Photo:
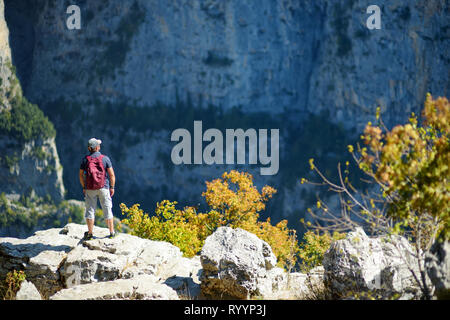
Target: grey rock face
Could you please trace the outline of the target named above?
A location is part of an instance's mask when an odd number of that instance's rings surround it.
[[[177,263],[181,257],[181,253],[178,248],[168,243],[148,240],[125,234],[119,234],[113,239],[98,238],[91,240],[85,242],[84,246],[79,246],[70,251],[60,271],[67,287],[71,287],[77,285],[87,283],[114,280],[120,278],[130,278],[140,274],[150,274],[158,276],[167,271],[170,276],[170,266]]]
[[[327,108],[331,113],[331,118],[345,122],[367,121],[375,107],[380,105],[387,118],[395,120],[402,118],[405,110],[411,111],[421,106],[427,90],[437,94],[445,94],[449,84],[447,75],[437,70],[448,70],[448,60],[442,53],[448,51],[448,3],[442,0],[408,3],[401,1],[380,1],[376,4],[382,9],[382,30],[370,30],[366,27],[367,7],[372,3],[365,1],[349,1],[342,3],[327,0],[290,2],[261,1],[257,3],[249,1],[172,1],[166,5],[150,1],[125,2],[109,1],[101,6],[88,2],[80,5],[83,12],[89,13],[79,31],[67,29],[65,25],[65,3],[56,3],[51,6],[39,6],[36,20],[25,19],[33,8],[32,1],[16,4],[12,1],[5,2],[17,13],[11,16],[10,25],[30,24],[35,33],[33,52],[33,70],[29,75],[29,86],[25,89],[34,99],[51,99],[61,95],[84,100],[94,92],[105,94],[105,99],[114,98],[136,99],[149,106],[158,101],[168,104],[175,104],[177,99],[184,101],[189,98],[195,104],[214,104],[227,109],[241,104],[248,112],[261,111],[277,114],[285,107],[297,111],[310,110],[317,113]],[[109,54],[113,44],[121,44],[117,59]],[[121,29],[122,25],[129,26],[128,33]]]
[[[80,227],[78,236],[74,233],[66,234],[60,232],[66,230],[55,228],[37,232],[32,236],[26,239],[6,238],[0,238],[0,277],[4,278],[9,271],[16,270],[24,270],[28,280],[32,281],[41,292],[46,293],[52,293],[62,288],[61,278],[58,271],[61,263],[65,258],[67,253],[79,244],[84,231]]]
[[[346,295],[350,292],[356,293],[369,292],[380,294],[385,298],[398,294],[411,294],[411,298],[420,296],[420,289],[409,269],[410,267],[420,279],[420,274],[414,256],[413,248],[404,237],[388,240],[384,238],[369,238],[361,228],[357,228],[357,230],[349,233],[346,239],[339,240],[333,243],[324,255],[323,266],[325,270],[324,279],[327,286],[338,296]]]
[[[201,267],[198,259],[189,259],[182,257],[180,250],[169,243],[143,239],[127,234],[118,234],[114,239],[108,239],[109,231],[105,228],[94,227],[94,239],[87,241],[81,239],[88,227],[71,223],[62,228],[56,228],[37,232],[32,236],[26,239],[0,238],[0,278],[4,278],[9,271],[16,270],[24,270],[27,280],[33,282],[44,297],[48,297],[63,289],[75,289],[55,297],[68,297],[75,298],[76,292],[82,292],[86,297],[98,299],[129,297],[147,299],[174,299],[173,293],[195,297],[199,294],[199,287],[200,283],[198,277]],[[116,282],[118,279],[131,281],[122,281],[117,284],[109,284],[84,287],[89,284]],[[150,276],[142,286],[135,286],[143,276]],[[107,293],[85,293],[91,290],[96,290],[101,288]],[[179,281],[184,281],[187,285],[180,284]],[[112,292],[117,289],[116,293]]]
[[[310,79],[308,110],[315,112],[328,109],[331,117],[347,126],[355,125],[360,128],[373,119],[375,107],[380,106],[383,117],[390,125],[399,121],[404,122],[411,112],[417,112],[422,108],[426,93],[430,92],[434,95],[446,95],[450,84],[447,76],[437,70],[449,70],[449,61],[443,53],[449,51],[448,31],[435,26],[444,26],[449,18],[449,3],[445,1],[415,1],[409,2],[397,1],[380,1],[376,3],[381,9],[381,29],[369,30],[366,26],[366,21],[369,16],[366,12],[367,7],[373,3],[366,1],[348,1],[342,2],[326,1],[325,11],[326,18],[323,25],[315,67]]]
[[[0,192],[4,192],[10,194],[15,193],[20,194],[24,194],[31,190],[39,197],[45,197],[48,195],[56,202],[63,200],[65,190],[62,177],[63,173],[54,138],[48,139],[44,141],[38,139],[25,143],[21,150],[17,150],[17,144],[12,148],[10,147],[13,139],[10,137],[0,137],[0,147],[4,152],[2,156],[6,156],[13,157],[13,155],[18,155],[17,160],[12,166],[0,166],[0,178],[2,182],[0,185]],[[40,150],[43,156],[36,156],[35,150]]]
[[[11,57],[11,49],[9,43],[9,30],[7,26],[6,22],[4,18],[4,5],[3,1],[0,1],[0,80],[0,95],[2,102],[0,105],[0,112],[10,107],[9,101],[6,98],[6,93],[10,91],[13,87],[10,80],[12,80]]]
[[[258,297],[264,299],[298,299],[323,298],[323,290],[331,290],[337,296],[352,291],[356,293],[375,293],[387,299],[398,293],[403,299],[420,297],[419,289],[407,267],[415,268],[411,255],[412,249],[405,239],[397,238],[387,242],[382,238],[370,238],[360,229],[350,233],[346,239],[335,242],[325,254],[322,266],[315,268],[308,273],[288,273],[276,266],[276,258],[268,244],[247,231],[222,226],[206,239],[201,255],[193,258],[182,257],[179,249],[168,243],[143,239],[127,234],[119,234],[113,239],[106,238],[109,232],[106,228],[94,228],[95,239],[87,241],[82,239],[86,226],[71,223],[64,227],[40,231],[28,239],[0,238],[0,278],[4,278],[10,270],[24,270],[27,280],[35,286],[43,298],[58,299],[176,299],[183,298],[244,299]],[[446,258],[433,250],[436,260],[430,255],[427,261],[427,268],[434,283],[439,287],[439,281],[446,285],[448,269]],[[38,298],[34,289],[24,281],[23,289],[17,298],[24,299]]]
[[[238,228],[234,229],[227,227],[220,227],[211,235],[206,239],[200,257],[203,269],[201,279],[201,290],[206,296],[219,297],[231,297],[240,299],[244,299],[251,295],[261,294],[268,290],[272,289],[267,287],[266,281],[272,282],[269,278],[268,272],[274,268],[276,264],[276,259],[269,245],[252,234],[244,230]]]
[[[33,283],[30,282],[25,280],[21,284],[21,286],[19,290],[16,294],[16,300],[42,300],[42,298],[39,292],[36,288]]]
[[[426,255],[425,260],[425,266],[427,270],[428,275],[431,281],[435,287],[435,294],[438,299],[450,299],[450,241],[444,241],[440,243],[436,242],[434,243],[430,250]]]
[[[281,268],[276,267],[276,258],[268,244],[253,234],[239,228],[221,227],[206,239],[200,257],[203,270],[200,277],[202,294],[207,298],[218,299],[245,299],[257,296],[263,299],[303,299],[309,295],[309,288],[307,282],[310,277],[320,281],[324,274],[318,276],[314,274],[308,275],[300,273],[288,273]]]
[[[269,245],[252,234],[240,229],[220,228],[207,240],[201,256],[190,258],[183,257],[178,248],[166,242],[146,240],[127,234],[119,234],[113,239],[106,238],[109,232],[106,228],[94,227],[94,239],[87,241],[82,239],[86,226],[71,223],[62,228],[57,228],[39,231],[27,239],[0,238],[0,278],[4,278],[10,270],[24,270],[27,280],[35,285],[44,298],[59,299],[166,299],[185,298],[189,299],[233,297],[243,299],[248,296],[257,295],[266,299],[283,299],[302,298],[307,294],[306,275],[298,273],[287,274],[283,269],[276,267],[276,259]]]
[[[31,189],[40,197],[44,197],[48,195],[56,202],[61,201],[64,197],[65,190],[62,179],[62,168],[56,148],[55,139],[53,138],[43,140],[37,137],[33,140],[29,141],[24,144],[15,137],[5,135],[0,133],[0,192],[22,194]],[[12,106],[12,99],[18,97],[22,97],[22,89],[15,73],[15,66],[13,66],[9,38],[10,33],[4,17],[4,1],[0,1],[0,112],[7,112]]]
[[[192,258],[188,258],[182,257],[181,262],[175,263],[170,269],[166,269],[171,273],[162,277],[167,278],[164,283],[173,289],[177,291],[179,297],[190,299],[195,298],[202,297],[200,286],[200,278],[203,271],[199,255]]]
[[[158,278],[148,275],[142,275],[131,279],[120,279],[113,281],[89,283],[61,290],[49,298],[52,300],[113,300],[117,299],[124,300],[132,299],[147,300],[179,300],[177,293],[173,289],[166,285],[158,282]]]

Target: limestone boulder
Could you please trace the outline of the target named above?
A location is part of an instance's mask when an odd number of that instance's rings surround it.
[[[5,278],[7,273],[13,270],[24,270],[27,280],[33,283],[44,298],[52,296],[58,291],[87,284],[139,278],[143,276],[152,276],[156,278],[157,282],[185,296],[196,297],[200,294],[200,283],[201,265],[199,257],[190,259],[183,257],[181,252],[178,248],[167,242],[144,239],[132,235],[120,233],[113,239],[108,239],[109,232],[107,228],[94,227],[94,240],[83,240],[84,233],[88,228],[84,225],[69,223],[65,227],[39,231],[27,239],[5,238],[0,238],[0,278]]]
[[[425,266],[429,277],[431,281],[435,287],[435,294],[438,299],[450,299],[450,241],[436,241],[432,246],[429,252],[427,252],[425,259]]]
[[[64,289],[51,296],[49,300],[137,300],[178,300],[178,295],[173,289],[166,285],[159,282],[157,277],[148,275],[142,275],[131,279],[120,279],[112,281],[96,282],[74,286],[70,288]]]
[[[420,296],[421,292],[419,287],[415,280],[411,270],[418,276],[419,272],[415,258],[414,249],[404,237],[381,237],[371,238],[367,236],[362,228],[358,228],[354,231],[349,233],[346,238],[333,243],[324,255],[323,261],[325,285],[338,297],[350,293],[359,293],[364,292],[374,294],[383,298],[405,295],[410,298],[416,298]]]
[[[213,234],[206,238],[200,257],[203,270],[201,278],[201,290],[204,295],[215,298],[227,298],[244,299],[250,296],[269,294],[272,290],[272,282],[279,272],[269,273],[276,265],[277,260],[270,246],[255,235],[239,228],[234,229],[229,227],[220,227]]]
[[[39,292],[32,282],[31,282],[24,280],[21,284],[20,288],[16,295],[15,299],[18,300],[42,300],[42,298]]]

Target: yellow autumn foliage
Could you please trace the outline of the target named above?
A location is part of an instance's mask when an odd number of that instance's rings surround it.
[[[129,208],[124,204],[119,205],[123,215],[128,216],[122,222],[130,227],[131,233],[140,237],[149,239],[169,242],[180,248],[186,257],[192,257],[200,251],[207,236],[213,233],[219,226],[228,226],[234,228],[241,228],[254,234],[269,244],[277,257],[279,266],[289,269],[295,265],[298,246],[295,231],[288,228],[286,219],[275,225],[271,224],[270,217],[265,221],[259,221],[259,212],[265,209],[265,204],[277,190],[269,186],[265,186],[259,191],[253,184],[253,178],[251,174],[233,170],[223,173],[222,177],[206,183],[206,191],[202,193],[210,209],[207,213],[200,213],[193,207],[186,207],[181,210],[176,208],[177,201],[172,202],[167,200],[158,203],[154,215],[150,217],[136,204]]]
[[[374,177],[382,188],[383,194],[392,204],[389,209],[390,216],[407,222],[406,226],[423,222],[425,215],[434,219],[432,225],[441,224],[441,235],[448,239],[450,235],[450,112],[450,103],[444,96],[434,99],[428,93],[422,113],[422,124],[418,120],[416,115],[412,114],[407,124],[394,126],[391,131],[385,130],[379,126],[367,125],[364,132],[363,139],[369,150],[365,148],[361,149],[360,166],[365,172]]]

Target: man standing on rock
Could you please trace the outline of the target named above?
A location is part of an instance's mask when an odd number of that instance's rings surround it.
[[[114,195],[115,175],[110,158],[104,155],[99,152],[102,141],[92,137],[88,142],[88,149],[90,154],[84,157],[81,163],[79,174],[79,178],[85,198],[85,205],[86,207],[85,216],[88,229],[84,236],[86,240],[93,239],[93,230],[95,218],[95,212],[97,205],[97,199],[99,199],[110,234],[109,239],[115,236],[113,220],[112,205],[112,196]]]

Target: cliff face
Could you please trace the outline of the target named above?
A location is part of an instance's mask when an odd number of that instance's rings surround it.
[[[82,25],[80,30],[67,30],[65,20],[66,2],[42,1],[37,6],[37,17],[29,19],[15,15],[22,25],[27,20],[33,20],[34,40],[32,71],[24,71],[29,79],[27,91],[33,99],[40,100],[61,95],[85,102],[96,96],[101,100],[130,99],[138,101],[142,105],[152,105],[158,101],[170,105],[175,104],[177,98],[183,101],[190,99],[195,106],[213,104],[226,109],[240,105],[244,106],[247,112],[256,111],[279,113],[283,107],[301,111],[306,105],[306,94],[323,22],[323,5],[314,1],[293,4],[269,1],[260,2],[257,6],[251,1],[142,1],[80,1]],[[24,11],[29,7],[27,1],[17,4],[10,5]]]
[[[409,114],[421,110],[426,93],[445,96],[449,94],[449,58],[450,32],[448,25],[450,11],[448,1],[380,1],[376,3],[381,9],[381,30],[369,30],[366,26],[366,19],[370,16],[365,12],[371,1],[328,1],[325,13],[326,17],[316,64],[310,82],[308,109],[317,111],[329,109],[332,117],[338,121],[349,122],[360,127],[373,117],[375,107],[380,105],[382,116],[389,126],[404,121]]]
[[[9,42],[9,32],[4,17],[4,3],[0,0],[0,97],[1,101],[0,108],[0,151],[0,193],[13,194],[35,193],[37,196],[44,197],[48,195],[57,202],[64,198],[64,187],[62,179],[62,169],[56,148],[53,128],[37,106],[30,104],[23,95],[21,87],[15,73],[15,68],[12,63]]]
[[[16,47],[25,47],[32,58],[32,69],[24,70],[27,86],[25,90],[32,100],[46,102],[60,96],[85,103],[95,97],[102,101],[117,99],[138,101],[138,105],[152,105],[158,101],[170,105],[189,99],[196,105],[213,104],[225,109],[241,105],[246,112],[263,111],[273,114],[281,113],[284,108],[297,111],[328,109],[342,121],[354,123],[372,116],[375,106],[380,105],[389,120],[397,121],[404,118],[405,112],[417,110],[422,104],[426,91],[445,96],[448,89],[448,60],[449,32],[448,28],[449,4],[445,1],[381,1],[381,30],[369,30],[366,26],[368,1],[264,1],[256,3],[249,1],[171,1],[167,3],[159,1],[110,1],[79,1],[82,20],[80,30],[68,30],[66,26],[66,3],[62,1],[5,1],[11,8],[12,25],[21,24],[22,33],[27,33],[27,42],[16,43]]]
[[[11,90],[13,86],[11,82],[12,71],[11,66],[11,52],[8,39],[9,35],[9,31],[4,18],[4,5],[3,1],[0,1],[0,62],[1,60],[0,69],[0,90],[2,103],[0,107],[0,111],[10,108],[9,100],[5,98],[7,93]]]
[[[65,170],[64,178],[71,197],[80,197],[76,173],[87,139],[94,135],[104,141],[103,151],[112,156],[118,177],[117,201],[136,202],[151,204],[164,197],[197,201],[206,181],[215,178],[230,166],[174,166],[170,160],[170,132],[177,127],[189,128],[193,124],[179,120],[209,116],[191,111],[196,107],[211,115],[204,126],[234,128],[239,126],[280,128],[280,174],[272,177],[261,177],[260,183],[271,183],[283,193],[281,211],[293,212],[303,205],[299,195],[301,186],[297,183],[292,190],[282,190],[285,177],[301,176],[302,171],[288,171],[292,168],[307,167],[298,156],[333,159],[337,152],[321,145],[332,139],[321,124],[308,134],[323,136],[315,148],[306,148],[311,139],[304,130],[313,115],[326,112],[325,120],[347,129],[360,128],[374,116],[376,106],[380,106],[386,124],[392,125],[407,118],[410,112],[420,110],[427,92],[437,95],[449,95],[449,1],[377,1],[381,11],[381,30],[370,30],[366,27],[368,0],[328,1],[221,1],[217,0],[137,1],[76,1],[81,10],[81,30],[69,30],[66,26],[68,1],[38,0],[20,1],[6,0],[6,20],[11,31],[12,53],[26,96],[43,109],[59,131],[56,141]],[[206,109],[210,104],[222,111],[219,116]],[[242,112],[233,118],[232,108],[239,106]],[[236,166],[257,174],[252,167]]]

